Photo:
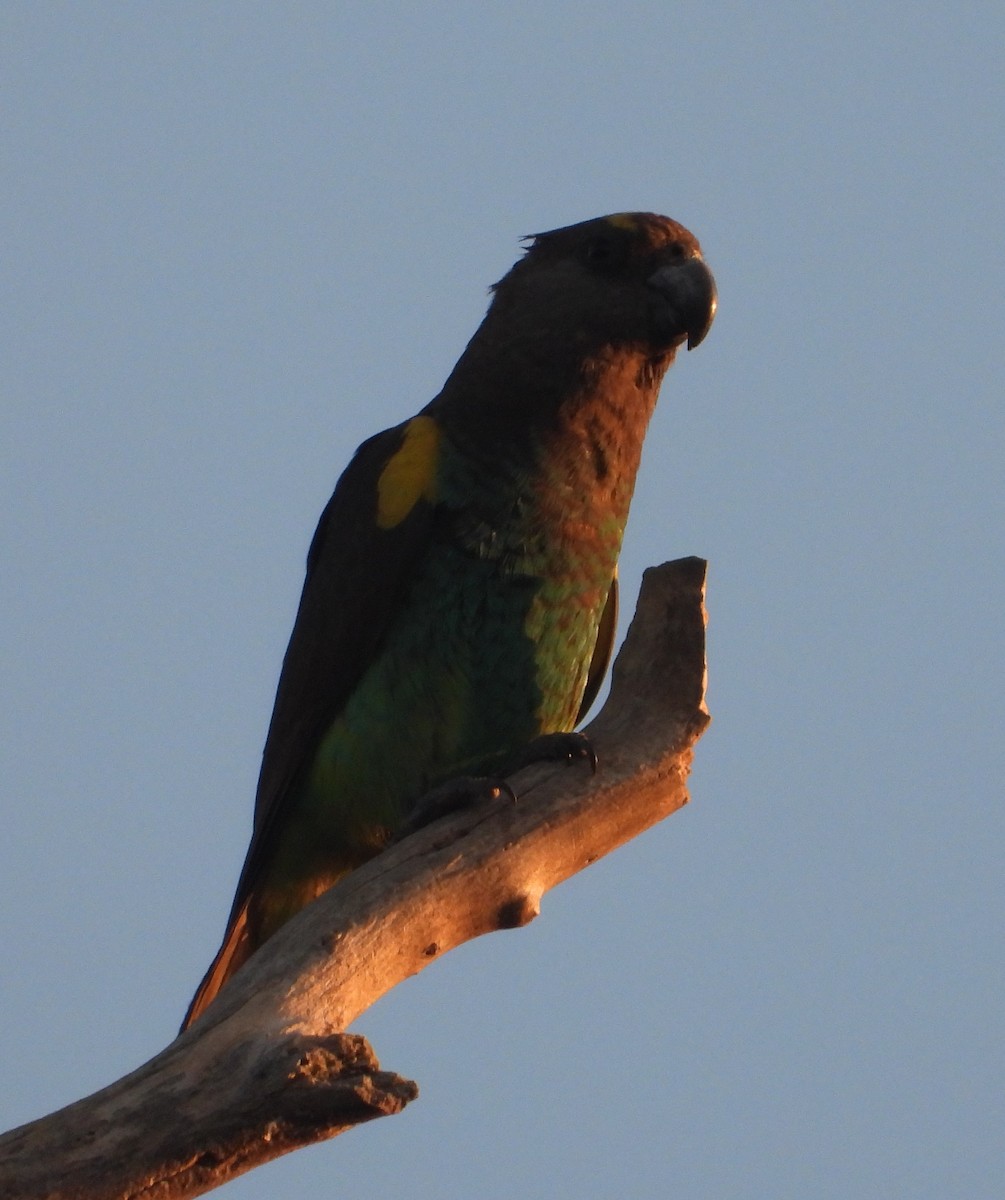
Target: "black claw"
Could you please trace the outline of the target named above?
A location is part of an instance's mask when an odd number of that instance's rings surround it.
[[[514,806],[518,803],[518,798],[514,790],[509,783],[504,780],[498,780],[495,787],[496,795],[504,794]]]

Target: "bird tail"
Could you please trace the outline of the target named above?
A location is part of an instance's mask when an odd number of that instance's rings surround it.
[[[252,949],[247,932],[247,902],[232,918],[220,948],[194,995],[181,1026],[180,1032],[187,1030],[202,1014],[215,998],[228,979],[251,955]]]

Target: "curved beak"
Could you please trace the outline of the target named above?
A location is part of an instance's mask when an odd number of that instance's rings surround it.
[[[671,263],[657,269],[648,279],[648,283],[664,295],[670,303],[682,332],[687,334],[687,350],[694,349],[704,340],[713,322],[717,306],[717,292],[714,278],[703,260],[698,255],[680,263]]]

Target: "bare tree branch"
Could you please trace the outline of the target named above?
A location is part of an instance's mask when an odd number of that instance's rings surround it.
[[[709,721],[704,702],[704,561],[692,557],[646,571],[633,625],[614,667],[611,694],[601,713],[586,731],[602,764],[594,777],[586,766],[534,765],[512,778],[518,804],[494,802],[446,818],[396,844],[345,879],[286,925],[238,973],[195,1026],[136,1071],[92,1096],[0,1138],[0,1196],[28,1200],[120,1200],[127,1197],[181,1198],[198,1195],[289,1150],[334,1136],[357,1123],[397,1112],[418,1094],[415,1084],[381,1068],[364,1038],[343,1032],[384,993],[449,950],[483,933],[524,925],[538,914],[540,895],[687,803],[686,781],[694,745]]]

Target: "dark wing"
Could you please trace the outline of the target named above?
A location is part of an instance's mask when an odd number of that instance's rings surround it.
[[[616,633],[618,613],[618,580],[615,572],[598,627],[598,634],[590,664],[584,693],[576,720],[577,725],[583,720],[598,694],[611,661]]]
[[[391,522],[378,523],[378,493],[385,469],[403,447],[411,421],[370,438],[360,447],[339,481],[317,527],[308,555],[306,577],[296,621],[285,656],[263,758],[256,799],[253,834],[239,880],[223,943],[194,997],[182,1028],[197,1018],[253,948],[247,940],[247,903],[268,860],[273,835],[304,771],[309,770],[319,742],[378,653],[428,543],[434,507],[418,487],[413,501],[397,505]],[[435,472],[435,436],[427,462],[413,453],[406,459],[405,479]]]
[[[303,772],[309,768],[319,742],[378,653],[388,629],[405,596],[417,565],[427,547],[434,506],[419,495],[405,517],[389,528],[380,528],[377,518],[378,480],[405,440],[408,422],[364,441],[342,475],[322,515],[308,554],[306,576],[298,613],[284,659],[266,743],[256,799],[253,837],[235,899],[235,912],[246,897],[257,864],[258,844],[265,838]]]

